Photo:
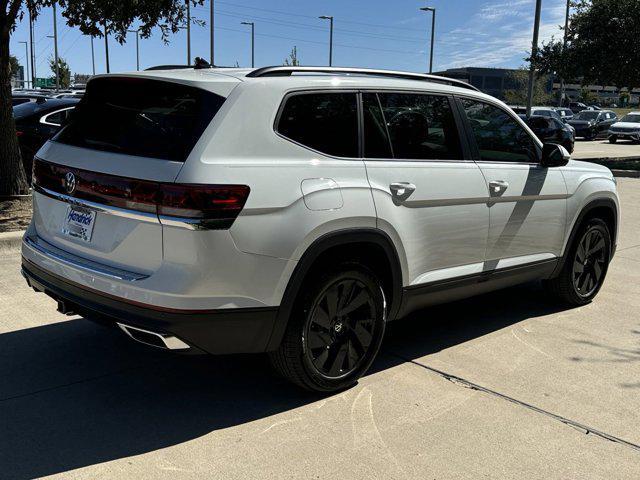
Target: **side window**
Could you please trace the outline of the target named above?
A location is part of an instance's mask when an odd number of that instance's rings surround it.
[[[386,125],[377,94],[373,93],[363,93],[363,105],[364,143],[364,156],[367,158],[393,158],[393,155]]]
[[[458,159],[462,158],[460,143],[456,123],[447,97],[422,94],[390,93],[379,93],[378,97],[382,107],[383,115],[391,141],[394,158],[401,159]]]
[[[286,103],[281,113],[277,128],[278,133],[294,141],[313,149],[329,155],[343,157],[358,157],[358,130],[357,97],[356,93],[313,93],[311,94],[295,94],[286,99]]]
[[[486,103],[468,99],[461,99],[462,103],[474,135],[481,160],[490,161],[525,162],[538,162],[538,150],[535,142],[525,129],[502,109]]]

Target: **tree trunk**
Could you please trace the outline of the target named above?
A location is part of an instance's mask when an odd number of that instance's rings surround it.
[[[9,55],[9,32],[0,31],[0,196],[27,194],[29,189],[24,169],[22,163],[13,114],[10,78]]]

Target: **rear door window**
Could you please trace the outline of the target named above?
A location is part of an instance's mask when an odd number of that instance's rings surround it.
[[[226,99],[209,91],[177,83],[138,78],[96,78],[89,82],[85,96],[76,108],[68,125],[55,137],[53,141],[86,148],[144,157],[184,162],[202,134]]]
[[[390,139],[394,158],[399,159],[461,159],[462,155],[457,127],[448,97],[424,94],[402,93],[377,93],[382,109],[382,113]]]
[[[356,92],[347,92],[325,93],[310,93],[294,94],[288,97],[281,112],[277,126],[277,132],[287,138],[307,147],[331,156],[353,158],[358,157],[358,127],[357,96]]]

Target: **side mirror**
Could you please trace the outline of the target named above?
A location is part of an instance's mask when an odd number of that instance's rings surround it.
[[[566,165],[570,159],[570,155],[566,149],[563,146],[555,144],[548,143],[543,145],[543,149],[542,156],[541,165],[545,167],[558,167]]]

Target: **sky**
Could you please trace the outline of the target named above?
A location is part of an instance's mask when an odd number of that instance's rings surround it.
[[[215,0],[215,64],[227,66],[251,66],[250,26],[240,25],[241,20],[255,22],[256,36],[255,57],[256,66],[281,65],[295,45],[302,65],[327,65],[328,59],[329,21],[317,18],[321,15],[334,15],[334,66],[383,68],[422,72],[428,71],[428,60],[431,14],[418,10],[425,6],[436,7],[434,71],[457,67],[520,67],[530,48],[536,0]],[[58,54],[69,63],[72,73],[92,73],[90,38],[82,35],[78,29],[68,27],[58,10]],[[186,32],[182,30],[169,38],[169,45],[163,43],[157,31],[148,39],[140,39],[140,61],[142,69],[156,65],[186,63]],[[53,56],[53,19],[51,9],[45,7],[35,23],[36,72],[38,77],[51,75],[48,59]],[[564,23],[566,0],[543,0],[540,41],[563,36],[559,26]],[[111,73],[136,70],[135,34],[129,34],[126,44],[120,46],[113,37],[109,39]],[[209,0],[205,0],[204,5],[192,8],[192,16],[207,22],[204,26],[192,25],[192,57],[199,56],[209,59]],[[18,42],[30,40],[26,15],[12,35],[10,48],[21,64],[25,63],[25,45]],[[96,73],[105,73],[104,40],[94,39]]]

